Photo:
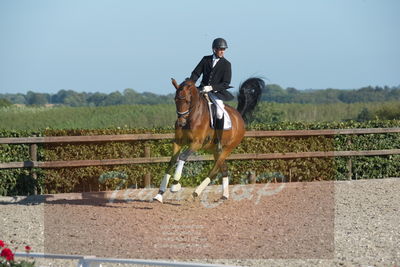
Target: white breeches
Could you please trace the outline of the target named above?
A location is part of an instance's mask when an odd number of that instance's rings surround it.
[[[218,119],[222,119],[224,114],[224,104],[222,100],[216,98],[214,99],[216,103],[216,115]]]

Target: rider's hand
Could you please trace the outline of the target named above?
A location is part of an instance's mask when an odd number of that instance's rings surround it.
[[[205,86],[202,88],[202,92],[206,93],[212,91],[213,90],[212,86]]]

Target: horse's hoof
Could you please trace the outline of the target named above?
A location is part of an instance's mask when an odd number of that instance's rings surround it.
[[[163,203],[163,196],[161,194],[157,194],[153,199],[155,201],[159,201],[157,202]]]
[[[224,195],[219,199],[224,200],[228,200],[229,197],[228,196],[224,196]]]
[[[174,193],[175,193],[181,190],[181,184],[179,183],[175,184],[173,184],[170,189],[171,192]]]
[[[195,199],[199,196],[197,192],[193,192],[192,195],[193,198]]]

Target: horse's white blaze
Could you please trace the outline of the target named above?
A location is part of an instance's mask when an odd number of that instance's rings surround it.
[[[228,198],[229,198],[229,178],[227,177],[223,177],[222,181],[222,185],[223,197]]]
[[[211,181],[209,177],[207,177],[196,189],[194,192],[194,193],[195,196],[199,196],[201,193],[208,185]]]

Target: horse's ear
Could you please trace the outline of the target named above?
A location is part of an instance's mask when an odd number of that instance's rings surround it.
[[[179,88],[179,86],[174,78],[171,78],[173,86],[176,88],[177,91]]]

